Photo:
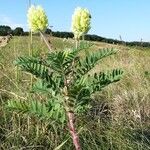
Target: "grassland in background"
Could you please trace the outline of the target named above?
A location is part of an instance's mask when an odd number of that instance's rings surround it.
[[[150,149],[150,48],[132,47],[120,46],[97,42],[96,41],[90,51],[95,51],[101,48],[112,47],[116,48],[120,51],[115,55],[105,59],[98,65],[94,69],[97,71],[116,68],[123,68],[125,73],[123,79],[119,82],[108,87],[102,93],[97,93],[92,102],[93,108],[87,115],[77,120],[79,123],[80,139],[83,150],[146,150]],[[24,115],[19,115],[15,113],[10,113],[5,106],[8,99],[28,100],[36,98],[40,99],[44,98],[40,94],[35,95],[30,92],[30,75],[20,71],[16,72],[18,70],[12,62],[19,56],[29,56],[29,37],[13,37],[13,39],[9,42],[7,46],[0,48],[0,150],[49,150],[54,149],[59,146],[64,145],[59,149],[66,150],[72,150],[73,146],[68,133],[65,128],[60,125],[50,121],[44,122],[37,119],[28,117]],[[39,37],[33,37],[33,56],[39,56],[43,58],[45,54],[48,50]],[[52,38],[52,43],[55,50],[60,50],[64,48],[70,48],[75,44],[73,40],[69,39],[70,40],[56,38]]]

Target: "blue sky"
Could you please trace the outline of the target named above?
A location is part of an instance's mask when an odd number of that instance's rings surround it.
[[[32,4],[42,5],[46,11],[49,19],[49,24],[53,26],[52,30],[57,31],[55,30],[62,31],[70,31],[72,13],[73,13],[75,8],[79,6],[82,7],[87,8],[90,10],[92,17],[92,27],[89,33],[92,34],[96,34],[105,37],[110,38],[119,39],[119,35],[121,35],[123,40],[131,41],[136,40],[140,42],[141,38],[145,41],[150,41],[150,0],[31,0]],[[27,21],[26,14],[28,6],[28,0],[1,0],[0,7],[0,24],[5,24],[10,25],[13,29],[17,26],[22,26],[27,31]]]

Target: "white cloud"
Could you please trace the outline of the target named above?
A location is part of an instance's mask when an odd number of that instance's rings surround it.
[[[9,26],[13,29],[17,27],[21,27],[25,29],[27,29],[27,24],[24,24],[16,22],[9,17],[5,15],[0,15],[0,25],[8,25]]]

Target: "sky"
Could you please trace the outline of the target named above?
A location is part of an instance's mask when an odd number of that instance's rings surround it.
[[[52,28],[53,31],[71,31],[71,18],[74,11],[76,7],[81,7],[89,9],[92,17],[91,24],[91,29],[88,34],[95,34],[104,37],[110,38],[117,39],[121,36],[123,40],[128,41],[139,41],[141,40],[150,42],[150,0],[31,0],[31,3],[35,5],[41,5],[45,10],[48,17],[49,23],[50,26],[54,26]],[[27,18],[26,16],[29,5],[29,0],[0,0],[0,25],[8,25],[14,28],[20,26],[24,28],[24,30],[28,30],[27,22]]]

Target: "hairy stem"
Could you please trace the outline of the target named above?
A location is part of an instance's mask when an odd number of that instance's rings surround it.
[[[65,96],[64,106],[66,110],[66,113],[68,117],[68,128],[72,138],[73,142],[74,145],[76,150],[81,150],[81,147],[79,141],[79,137],[75,129],[75,116],[74,112],[70,106],[69,103],[68,90],[68,86],[70,82],[70,79],[68,82],[66,77],[64,73],[64,82],[65,88],[64,86],[63,92]],[[74,66],[74,61],[72,65]]]
[[[16,77],[17,85],[19,82],[19,69],[17,65],[16,67]],[[14,52],[16,60],[18,56],[18,49],[16,49],[16,45],[14,40]]]
[[[43,39],[49,50],[52,51],[52,47],[50,43],[49,45],[49,43],[43,32],[40,31],[41,36]]]
[[[79,141],[79,137],[75,129],[75,123],[74,125],[75,121],[75,118],[74,113],[69,111],[70,112],[67,112],[68,119],[68,123],[69,131],[72,137],[73,143],[75,147],[76,150],[81,150],[81,147]]]
[[[29,55],[30,56],[32,57],[33,55],[33,40],[32,31],[30,31],[30,42]],[[31,75],[31,89],[33,85],[33,75]]]
[[[75,42],[76,50],[78,47],[78,40],[76,40]]]

